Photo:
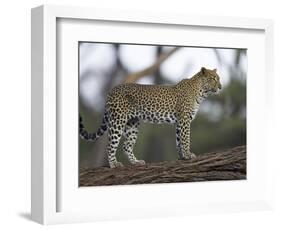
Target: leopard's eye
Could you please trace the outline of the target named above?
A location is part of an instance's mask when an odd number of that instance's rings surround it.
[[[211,83],[216,83],[217,82],[214,78],[210,78],[209,81]]]

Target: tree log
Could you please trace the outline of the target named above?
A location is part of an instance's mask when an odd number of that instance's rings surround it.
[[[113,185],[143,184],[160,183],[187,182],[205,181],[224,180],[237,180],[246,179],[246,146],[241,146],[230,149],[198,155],[195,159],[187,160],[170,161],[155,163],[148,163],[142,166],[127,165],[123,167],[112,169],[103,167],[101,168],[88,168],[80,169],[80,186],[90,186]]]

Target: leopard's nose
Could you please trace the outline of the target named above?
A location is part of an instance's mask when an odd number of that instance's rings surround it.
[[[221,83],[219,83],[218,88],[221,89],[222,89],[222,87]]]

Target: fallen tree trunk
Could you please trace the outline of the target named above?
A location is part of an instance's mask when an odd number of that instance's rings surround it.
[[[104,168],[80,169],[80,186],[120,185],[135,184],[160,183],[185,182],[207,181],[216,180],[237,180],[246,179],[246,146],[240,146],[234,148],[216,152],[202,154],[197,156],[197,158],[189,160],[182,160],[166,162],[152,163],[148,163],[143,166],[137,166],[129,165],[119,168],[112,169],[108,168]]]

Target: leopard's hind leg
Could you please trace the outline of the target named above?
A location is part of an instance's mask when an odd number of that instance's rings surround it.
[[[123,134],[125,138],[123,149],[124,152],[128,158],[129,162],[132,164],[144,165],[145,163],[146,162],[142,160],[138,160],[135,156],[133,152],[133,148],[136,142],[138,133],[138,127],[140,123],[138,118],[131,118],[127,123]]]
[[[111,117],[111,118],[108,125],[108,141],[107,152],[109,164],[110,168],[122,167],[123,166],[122,163],[117,161],[116,154],[117,149],[121,138],[124,131],[125,126],[127,122],[126,116],[122,116],[124,117],[118,117],[121,119],[116,119],[113,117]]]

